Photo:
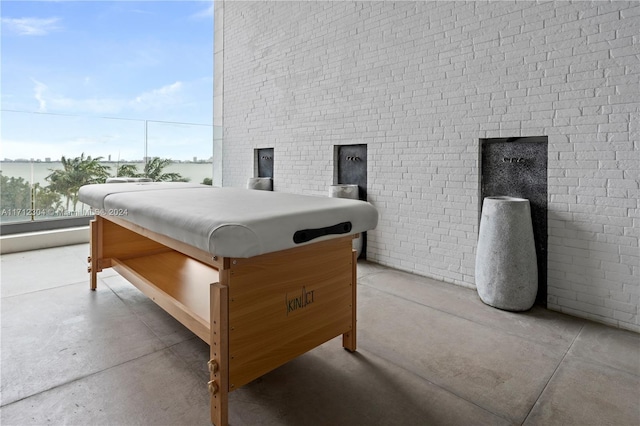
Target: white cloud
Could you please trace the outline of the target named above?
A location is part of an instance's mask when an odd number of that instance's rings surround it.
[[[44,99],[44,95],[48,88],[45,84],[35,80],[33,80],[35,84],[34,91],[34,96],[40,105],[38,109],[41,113],[46,111],[46,100]]]
[[[38,103],[38,112],[57,112],[87,114],[124,114],[130,111],[160,111],[182,104],[186,101],[182,98],[184,83],[180,81],[144,92],[132,98],[123,97],[74,99],[54,92],[45,84],[32,78],[34,85],[34,97]],[[90,76],[83,79],[85,83],[90,80]]]
[[[45,83],[32,79],[34,83],[34,97],[38,103],[38,112],[51,112],[80,113],[84,114],[89,113],[99,114],[116,113],[120,112],[128,101],[110,98],[96,99],[98,98],[80,99],[73,99],[53,92]]]
[[[2,18],[2,24],[6,27],[8,31],[21,35],[36,36],[46,35],[54,31],[60,30],[61,28],[58,24],[60,19],[55,17],[49,18],[38,18],[31,17],[27,18]]]
[[[191,17],[196,19],[211,18],[214,16],[214,7],[213,0],[208,7],[192,15]]]
[[[178,96],[181,92],[183,86],[182,82],[178,81],[172,84],[166,85],[160,88],[145,92],[135,98],[135,99],[131,104],[137,109],[145,109],[154,108],[159,106],[175,104],[179,101]]]
[[[138,14],[147,15],[154,15],[154,13],[147,10],[137,9],[130,9],[129,12]]]

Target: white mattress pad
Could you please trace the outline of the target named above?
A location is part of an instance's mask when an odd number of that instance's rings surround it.
[[[223,188],[187,183],[152,183],[93,184],[80,187],[79,200],[97,209],[97,213],[117,215],[126,220],[147,229],[223,257],[249,257],[282,250],[327,239],[364,232],[376,228],[378,219],[377,209],[365,201],[235,188]]]

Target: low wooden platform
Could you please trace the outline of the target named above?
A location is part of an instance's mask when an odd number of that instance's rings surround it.
[[[295,248],[248,258],[222,258],[135,225],[120,217],[98,215],[91,224],[91,254],[89,258],[90,288],[96,289],[98,272],[110,266],[185,326],[210,345],[209,380],[207,384],[211,397],[211,422],[218,426],[228,424],[228,393],[339,335],[343,335],[343,347],[350,351],[356,351],[356,256],[352,248],[352,236],[341,237]]]

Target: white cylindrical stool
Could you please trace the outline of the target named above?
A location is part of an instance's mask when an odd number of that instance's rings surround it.
[[[476,285],[479,296],[484,303],[497,308],[510,311],[524,311],[530,309],[535,302],[538,285],[538,276],[534,238],[530,207],[528,199],[509,197],[486,197],[483,204],[476,255],[475,274]]]
[[[266,177],[255,177],[253,178],[249,178],[247,185],[248,189],[271,191],[273,190],[272,178]]]
[[[345,198],[359,200],[359,189],[358,185],[352,184],[340,184],[330,186],[330,191],[329,196],[333,198]],[[361,256],[362,250],[362,237],[360,236],[353,240],[353,248],[357,253],[357,257]]]

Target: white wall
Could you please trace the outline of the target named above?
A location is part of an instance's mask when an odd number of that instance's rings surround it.
[[[549,136],[548,189],[549,193],[548,308],[630,329],[640,331],[638,311],[640,273],[638,240],[640,227],[639,198],[640,6],[635,2],[399,2],[226,2],[216,9],[216,31],[223,25],[224,46],[216,46],[216,61],[224,60],[222,82],[216,92],[224,128],[223,185],[242,187],[253,173],[253,148],[275,147],[274,187],[278,191],[325,195],[333,181],[333,145],[366,143],[368,147],[368,198],[380,211],[380,224],[368,237],[368,260],[464,286],[473,286],[479,203],[479,139],[495,137]]]

